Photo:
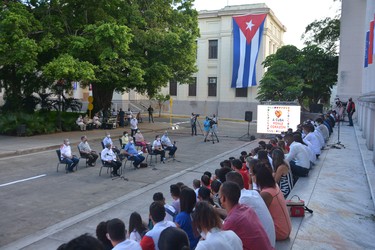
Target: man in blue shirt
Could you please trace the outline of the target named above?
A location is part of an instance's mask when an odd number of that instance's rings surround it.
[[[127,151],[128,156],[128,160],[132,160],[133,161],[133,165],[135,168],[139,168],[139,164],[143,162],[145,159],[145,157],[141,154],[139,154],[135,147],[133,139],[133,137],[129,137],[129,142],[126,144],[125,149],[126,153]]]

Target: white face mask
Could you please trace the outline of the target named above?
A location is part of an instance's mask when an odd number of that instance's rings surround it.
[[[135,142],[132,140],[128,142],[132,143],[130,144],[133,144]]]
[[[71,145],[70,144],[69,140],[68,142],[66,142],[67,145]]]
[[[125,134],[126,138],[128,135],[129,134]]]
[[[110,138],[112,136],[108,135],[107,134],[107,138]]]

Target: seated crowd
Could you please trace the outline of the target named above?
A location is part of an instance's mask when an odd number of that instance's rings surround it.
[[[100,158],[104,164],[112,168],[111,176],[119,176],[118,171],[120,168],[124,159],[132,161],[135,169],[140,168],[141,163],[145,160],[144,153],[151,153],[160,155],[160,162],[164,163],[167,159],[165,156],[166,151],[168,151],[169,158],[174,159],[177,148],[174,142],[173,145],[166,130],[161,138],[158,134],[152,144],[146,141],[138,127],[133,136],[129,136],[127,131],[123,131],[123,136],[119,139],[121,148],[115,146],[111,138],[111,134],[107,131],[104,138],[101,142],[103,149],[100,154]],[[78,157],[72,154],[72,150],[70,144],[69,139],[65,139],[60,148],[60,161],[67,164],[66,169],[67,173],[73,172],[79,161]],[[91,149],[86,136],[82,136],[78,148],[81,158],[87,159],[87,165],[93,167],[94,167],[99,156],[97,152]],[[138,151],[137,146],[142,149]]]
[[[223,160],[213,174],[207,170],[199,179],[192,180],[191,187],[180,182],[170,185],[171,204],[167,204],[163,193],[159,192],[155,193],[149,207],[149,221],[143,221],[141,217],[137,212],[133,212],[129,219],[129,232],[126,231],[124,222],[117,218],[99,223],[96,232],[97,239],[87,234],[82,235],[59,247],[59,249],[78,249],[69,246],[76,246],[80,240],[82,245],[92,244],[91,248],[79,248],[83,249],[137,249],[148,250],[154,249],[167,250],[210,249],[214,250],[221,249],[274,249],[276,242],[288,239],[292,229],[292,225],[285,199],[290,193],[298,178],[307,177],[312,166],[316,163],[332,131],[335,121],[330,113],[325,119],[319,118],[314,122],[307,121],[300,125],[296,131],[289,130],[270,140],[268,144],[264,141],[260,141],[258,146],[248,153],[243,151],[238,158],[231,157],[227,160]],[[156,136],[156,146],[159,142],[160,136]],[[128,144],[133,141],[132,137],[128,137]]]

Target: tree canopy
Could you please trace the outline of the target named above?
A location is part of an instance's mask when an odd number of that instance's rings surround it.
[[[337,76],[338,58],[331,53],[327,52],[315,45],[305,47],[301,50],[292,45],[282,46],[275,54],[273,54],[267,57],[263,63],[267,70],[260,82],[257,99],[261,101],[297,101],[304,107],[327,100],[331,92],[331,87],[337,82]]]
[[[35,0],[31,1],[3,1],[0,13],[0,76],[1,84],[5,89],[6,106],[12,103],[12,110],[23,109],[12,100],[19,100],[46,88],[52,89],[57,80],[79,81],[83,87],[91,83],[94,99],[94,109],[108,109],[111,103],[113,91],[122,92],[132,89],[152,97],[172,78],[184,84],[190,82],[192,74],[197,71],[195,64],[196,39],[199,35],[197,13],[193,8],[193,0],[114,0],[110,1],[100,0],[62,0],[56,1]]]

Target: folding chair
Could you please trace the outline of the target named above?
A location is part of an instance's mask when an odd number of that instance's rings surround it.
[[[80,157],[80,159],[83,158],[81,159],[85,159],[85,166],[88,167],[89,156],[88,158],[86,155],[82,154],[80,150],[78,144],[77,147]]]
[[[146,164],[149,156],[150,156],[150,167],[151,165],[151,164],[153,156],[155,156],[155,163],[157,163],[157,154],[153,152],[152,147],[151,143],[146,145],[148,153],[146,159]]]
[[[65,165],[65,170],[67,173],[68,164],[62,161],[61,158],[61,152],[59,148],[58,150],[56,150],[57,155],[58,159],[57,168],[57,173],[58,171],[59,165]]]
[[[99,176],[101,176],[101,172],[103,167],[106,168],[107,168],[107,175],[110,170],[111,170],[112,173],[112,166],[105,163],[106,162],[102,160],[100,154],[99,156],[102,163],[102,164],[100,168]]]

